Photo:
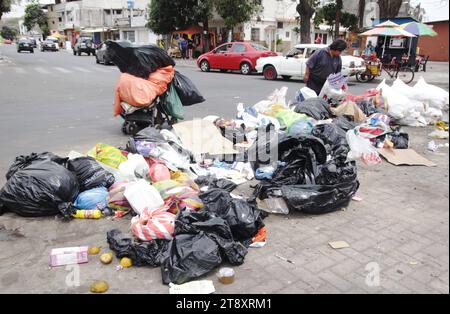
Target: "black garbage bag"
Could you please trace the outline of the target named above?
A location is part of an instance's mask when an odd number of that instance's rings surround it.
[[[204,102],[205,100],[204,98],[190,79],[176,70],[173,82],[174,86],[179,97],[184,107],[185,106],[189,106],[200,103]]]
[[[307,186],[303,185],[285,186],[281,187],[282,194],[290,210],[302,212],[308,214],[324,214],[336,211],[347,206],[359,188],[359,183],[356,179],[355,181],[347,182],[334,185],[315,185]]]
[[[332,118],[334,116],[329,107],[328,103],[324,99],[318,98],[311,98],[297,104],[293,104],[296,105],[294,110],[295,112],[305,114],[317,120],[324,120]]]
[[[164,284],[174,283],[175,284],[182,284],[202,276],[210,272],[222,263],[222,259],[219,244],[210,237],[204,232],[193,234],[181,234],[177,235],[169,242],[167,250],[163,253],[161,265],[162,280]]]
[[[154,45],[148,45],[136,47],[131,46],[122,42],[106,41],[107,48],[107,52],[110,59],[120,70],[123,73],[127,73],[144,79],[148,79],[149,75],[160,68],[170,66],[175,66],[175,62],[167,53],[164,49]]]
[[[221,189],[230,192],[232,192],[237,186],[234,182],[224,179],[217,179],[216,177],[212,176],[199,176],[195,181],[195,183],[201,187],[205,187],[206,186],[210,189]]]
[[[107,171],[102,168],[94,158],[90,157],[81,157],[75,159],[69,160],[67,166],[68,170],[74,172],[77,177],[80,187],[80,192],[88,190],[99,187],[103,187],[108,188],[114,184],[115,180],[114,175]]]
[[[25,217],[37,217],[61,214],[66,217],[70,217],[75,211],[72,205],[76,198],[79,192],[79,186],[78,181],[75,175],[63,166],[51,160],[37,160],[26,167],[15,172],[10,178],[0,192],[0,206],[3,212],[9,211]]]
[[[107,241],[111,250],[116,254],[117,258],[127,257],[131,259],[134,266],[142,266],[159,267],[161,264],[161,258],[162,254],[166,249],[169,241],[160,239],[146,242],[135,242],[131,237],[124,234],[119,230],[115,229],[107,232]]]
[[[209,189],[208,191],[198,194],[205,206],[205,210],[210,212],[226,221],[230,227],[234,239],[240,241],[248,240],[248,239],[253,238],[264,225],[263,220],[264,214],[253,205],[243,200],[232,198],[229,192],[221,189]]]
[[[369,117],[370,116],[373,114],[377,113],[381,113],[386,114],[385,110],[382,109],[376,106],[371,98],[370,98],[363,100],[356,103],[359,108],[363,111],[365,115]]]
[[[311,134],[316,137],[322,140],[325,145],[327,154],[331,155],[340,165],[346,162],[347,156],[350,151],[350,148],[346,139],[346,134],[347,132],[338,125],[333,123],[327,124],[318,125],[314,127]]]
[[[27,156],[18,156],[10,167],[6,175],[8,181],[18,170],[23,169],[30,165],[34,162],[46,160],[50,160],[64,166],[69,158],[63,158],[52,153],[48,152],[45,152],[41,154],[33,153]]]
[[[286,133],[276,131],[273,123],[268,125],[257,129],[257,138],[252,145],[247,151],[245,160],[252,164],[253,169],[257,169],[264,165],[270,164],[274,160],[277,158],[278,147],[279,143],[283,141],[287,137]]]
[[[346,132],[347,132],[356,128],[359,124],[358,122],[355,122],[351,120],[346,116],[345,115],[343,116],[339,116],[333,119],[333,120],[332,124],[338,127],[342,130]]]
[[[220,248],[223,260],[235,265],[241,265],[244,261],[248,249],[240,242],[235,242],[230,228],[228,224],[224,219],[217,217],[208,211],[202,210],[203,211],[188,213],[184,212],[180,214],[175,223],[175,234],[194,234],[202,232],[206,234],[218,244]]]
[[[394,145],[394,148],[399,149],[408,149],[409,147],[409,134],[403,132],[402,133],[400,128],[396,128],[393,132],[388,135],[391,137],[391,140]]]

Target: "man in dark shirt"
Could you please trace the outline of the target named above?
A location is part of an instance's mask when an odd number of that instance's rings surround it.
[[[324,48],[317,51],[308,59],[306,69],[304,80],[309,88],[315,91],[319,95],[329,75],[339,73],[342,71],[342,63],[341,54],[347,47],[346,41],[339,39],[332,43],[329,47]]]

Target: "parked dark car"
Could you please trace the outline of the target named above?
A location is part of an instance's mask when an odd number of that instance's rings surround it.
[[[104,43],[103,43],[99,45],[96,51],[96,63],[99,64],[101,63],[105,65],[112,64],[108,55],[107,45]]]
[[[17,43],[17,52],[19,53],[23,51],[29,51],[30,53],[34,53],[34,49],[31,42],[27,39],[20,39]]]
[[[82,56],[81,55],[82,53],[86,53],[88,55],[95,55],[96,51],[95,49],[95,45],[92,38],[88,37],[79,37],[76,42],[74,46],[73,51],[74,55]]]
[[[58,48],[57,43],[54,42],[50,40],[45,40],[45,41],[41,43],[41,49],[40,47],[41,52],[50,51],[58,51]]]

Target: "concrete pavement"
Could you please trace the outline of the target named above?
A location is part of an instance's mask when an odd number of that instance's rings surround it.
[[[363,202],[353,202],[343,211],[317,217],[297,214],[286,216],[270,216],[266,221],[268,232],[268,244],[262,249],[251,249],[243,265],[236,268],[236,283],[228,286],[220,285],[213,273],[206,278],[213,280],[218,293],[422,293],[449,293],[449,205],[448,148],[435,153],[427,153],[428,134],[433,128],[404,128],[410,135],[412,147],[419,153],[437,164],[436,168],[416,167],[396,167],[386,163],[372,168],[359,164],[359,176],[361,187],[358,193]],[[50,151],[64,155],[73,149],[84,153],[99,141],[123,147],[128,139],[120,133],[120,120],[111,117],[114,84],[119,74],[115,67],[96,65],[93,57],[75,57],[69,54],[55,53],[16,54],[14,50],[0,45],[0,52],[13,62],[0,67],[0,145],[2,154],[0,158],[0,185],[4,183],[4,175],[15,156],[35,152]],[[9,214],[0,217],[0,293],[87,293],[92,280],[107,280],[110,285],[110,293],[167,293],[169,287],[162,285],[160,269],[134,268],[116,271],[117,259],[109,266],[102,265],[95,257],[86,265],[80,265],[80,286],[71,283],[72,268],[48,268],[49,253],[52,248],[85,245],[98,245],[107,251],[106,232],[114,228],[129,232],[129,219],[75,220],[67,224],[54,218],[26,219]],[[238,102],[253,104],[264,98],[276,88],[289,86],[289,99],[293,98],[295,91],[304,85],[300,82],[269,82],[258,76],[244,77],[238,74],[202,73],[193,67],[180,65],[180,70],[191,78],[203,93],[208,102],[187,108],[187,117],[201,117],[210,114],[233,118]],[[341,240],[350,243],[350,248],[334,251],[327,242]],[[350,91],[357,94],[377,84],[351,84]],[[288,263],[276,256],[290,259],[294,264]]]

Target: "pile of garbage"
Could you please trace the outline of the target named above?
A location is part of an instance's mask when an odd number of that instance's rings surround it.
[[[364,95],[350,95],[344,79],[333,76],[318,97],[311,89],[303,88],[291,104],[286,101],[287,88],[278,89],[266,99],[250,107],[238,104],[236,119],[229,120],[214,116],[175,124],[171,130],[148,127],[130,137],[123,150],[100,142],[84,155],[72,151],[66,158],[47,153],[17,157],[6,175],[8,181],[0,192],[0,213],[11,212],[27,217],[61,215],[67,218],[88,218],[97,219],[107,216],[125,219],[130,216],[130,235],[114,229],[107,233],[107,243],[118,258],[129,258],[134,266],[160,267],[164,284],[182,284],[207,274],[222,264],[242,265],[249,248],[264,246],[266,239],[264,220],[268,213],[287,214],[294,211],[309,214],[325,214],[345,208],[354,199],[359,187],[356,160],[371,165],[382,163],[378,148],[394,150],[409,148],[409,136],[395,125],[409,118],[407,109],[402,107],[404,95],[382,85],[380,89],[367,91]],[[437,99],[437,88],[430,98],[420,98],[423,103],[440,110],[448,110],[448,96]],[[255,188],[246,198],[237,192],[240,185]],[[138,66],[130,66],[136,75],[147,76]],[[441,131],[445,132],[445,124],[440,121]]]

